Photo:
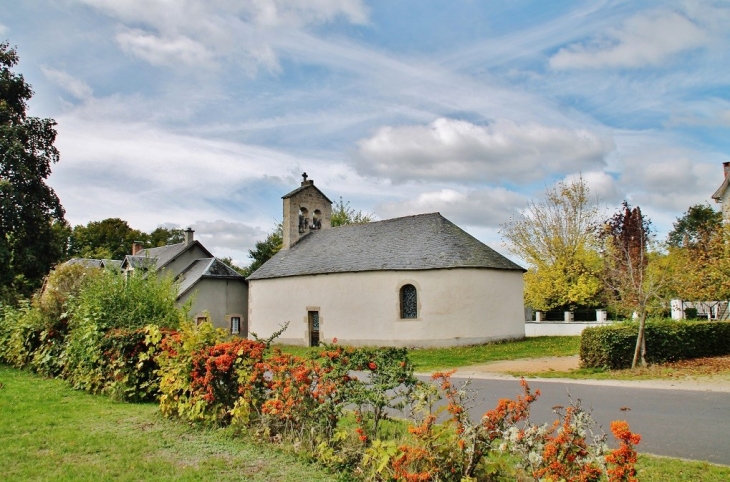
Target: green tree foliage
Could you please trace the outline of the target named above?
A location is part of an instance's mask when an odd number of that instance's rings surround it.
[[[278,223],[275,229],[262,241],[257,242],[254,249],[249,250],[249,255],[253,261],[249,266],[243,269],[242,274],[247,277],[255,271],[279,251],[281,250],[283,243],[283,227],[282,223]]]
[[[69,253],[72,257],[103,259],[123,259],[125,255],[130,254],[133,241],[143,241],[143,233],[130,227],[126,221],[118,218],[110,218],[100,221],[89,222],[86,226],[78,225],[74,227],[71,237]]]
[[[65,226],[64,211],[56,194],[45,182],[51,172],[51,165],[59,160],[59,153],[54,144],[56,136],[55,121],[26,116],[27,104],[33,94],[30,85],[26,83],[22,75],[11,70],[19,61],[17,53],[6,41],[0,44],[0,296],[7,301],[18,295],[28,296],[36,289],[53,264],[63,256],[64,242],[58,238]]]
[[[598,243],[596,227],[599,223],[599,201],[592,197],[584,179],[580,177],[572,182],[560,182],[546,190],[542,198],[529,202],[527,208],[518,216],[502,226],[502,233],[511,252],[523,259],[530,266],[525,277],[525,303],[536,309],[573,308],[580,306],[594,306],[600,303],[602,284],[600,280],[601,264],[597,249]]]
[[[118,218],[108,218],[101,221],[92,221],[85,225],[76,225],[70,235],[70,244],[68,252],[69,257],[91,258],[98,259],[123,259],[125,255],[131,254],[132,243],[136,241],[140,242],[146,247],[156,247],[183,242],[184,237],[182,229],[158,227],[149,234],[135,229],[131,228],[127,222]]]
[[[719,230],[722,224],[722,213],[716,211],[710,206],[706,204],[697,204],[689,208],[673,225],[674,229],[669,233],[667,242],[669,246],[674,247],[689,248],[707,244],[714,233]]]
[[[345,202],[341,196],[339,202],[335,202],[332,207],[331,226],[334,227],[351,224],[361,224],[368,223],[373,221],[373,215],[371,214],[364,213],[360,210],[356,210],[350,206],[350,201]]]
[[[183,229],[173,228],[158,227],[147,235],[146,233],[140,240],[146,243],[147,246],[154,247],[159,247],[167,245],[183,243],[184,239]]]

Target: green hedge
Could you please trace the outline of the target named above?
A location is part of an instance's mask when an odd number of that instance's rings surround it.
[[[726,355],[730,354],[730,322],[695,322],[664,320],[649,320],[646,325],[646,339],[647,359],[648,363],[662,363],[694,358]],[[638,334],[638,323],[627,322],[618,324],[585,329],[581,335],[580,357],[582,366],[588,368],[604,368],[615,369],[630,368]]]

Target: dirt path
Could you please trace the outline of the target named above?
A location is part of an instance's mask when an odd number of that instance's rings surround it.
[[[644,388],[691,390],[719,392],[730,392],[730,379],[726,376],[704,376],[673,379],[637,380],[633,381],[615,380],[580,379],[550,378],[540,378],[540,372],[557,371],[567,371],[578,368],[580,363],[579,356],[552,357],[547,357],[493,362],[480,365],[475,365],[459,368],[453,376],[478,379],[515,379],[508,372],[525,372],[535,374],[529,379],[547,382],[559,382],[591,385],[639,387]]]
[[[461,374],[462,371],[490,373],[524,372],[535,373],[550,371],[568,371],[574,369],[579,368],[580,362],[578,354],[573,356],[548,357],[491,362],[483,365],[474,365],[462,368],[457,370],[457,374]]]

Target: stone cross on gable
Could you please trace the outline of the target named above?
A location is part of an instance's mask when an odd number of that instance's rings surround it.
[[[306,183],[308,176],[306,172],[305,171],[302,175],[304,182]]]

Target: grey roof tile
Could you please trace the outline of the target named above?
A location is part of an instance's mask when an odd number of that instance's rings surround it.
[[[730,182],[730,176],[724,179],[722,184],[721,185],[715,192],[712,196],[712,198],[716,200],[717,202],[721,202],[728,187]]]
[[[296,194],[309,188],[313,188],[327,200],[331,205],[332,202],[324,193],[315,186],[314,187],[313,181],[311,184],[307,184],[299,187],[283,196],[282,195],[282,199],[285,199],[291,197]]]
[[[121,268],[122,262],[121,260],[103,259],[101,261],[102,266],[106,268],[110,268],[117,269]]]
[[[193,261],[176,279],[179,283],[179,294],[181,295],[194,286],[197,281],[203,278],[213,278],[236,279],[244,280],[243,276],[216,258],[204,258]]]
[[[349,225],[313,232],[307,235],[288,250],[282,250],[247,278],[251,280],[317,274],[387,270],[416,270],[458,268],[486,268],[524,271],[524,269],[479,241],[445,218],[439,213],[430,213],[356,225]]]
[[[73,258],[63,263],[66,265],[82,265],[88,268],[97,268],[102,267],[102,260],[98,259],[84,258]]]

